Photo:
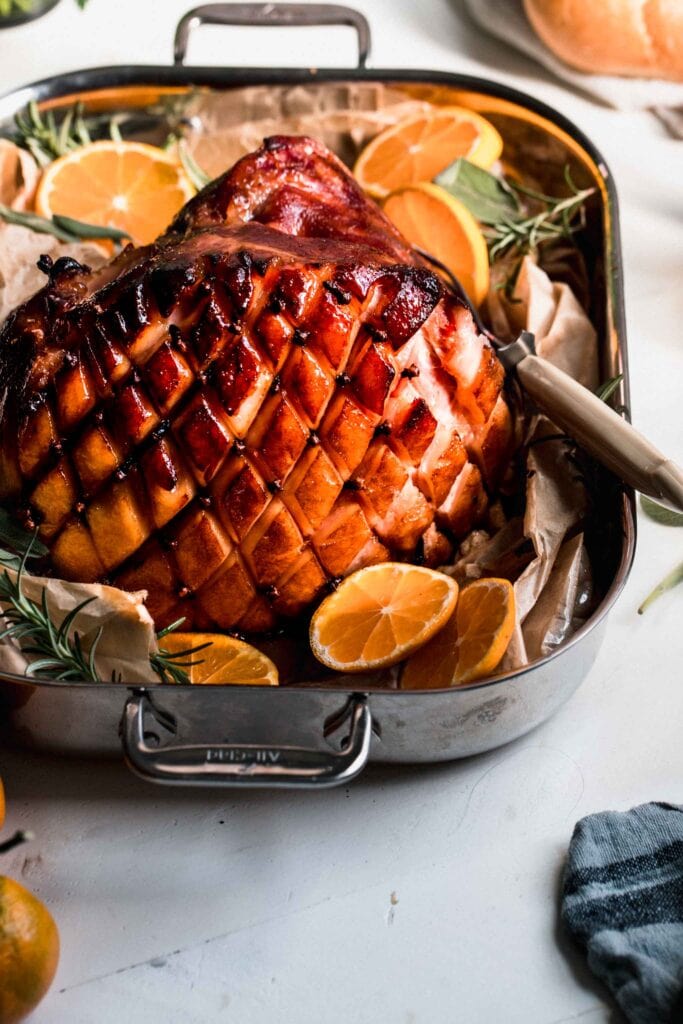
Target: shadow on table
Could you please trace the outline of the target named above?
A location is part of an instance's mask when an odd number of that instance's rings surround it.
[[[470,796],[487,775],[509,758],[528,753],[528,736],[502,748],[460,761],[423,765],[370,765],[355,783],[326,792],[220,789],[155,786],[133,776],[120,760],[104,759],[96,761],[7,748],[0,753],[0,774],[5,776],[11,807],[25,806],[35,799],[53,806],[54,819],[84,822],[86,836],[94,826],[87,824],[90,804],[111,805],[106,828],[109,849],[101,869],[118,898],[150,900],[153,882],[155,897],[173,898],[173,886],[166,893],[167,876],[179,875],[192,849],[199,858],[223,856],[228,878],[232,858],[249,858],[240,871],[253,881],[252,898],[257,913],[263,901],[262,890],[273,890],[275,901],[279,900],[277,863],[288,865],[308,842],[319,852],[322,865],[338,841],[352,845],[340,855],[348,870],[362,861],[367,814],[383,815],[386,831],[395,836],[374,853],[386,866],[392,842],[407,843],[416,859],[425,860],[427,853],[417,806],[429,806],[435,788],[452,787],[452,820],[443,819],[443,837],[456,844],[467,815],[476,811]],[[563,929],[558,913],[550,933],[576,984],[609,1007],[611,1024],[624,1024],[624,1019],[608,992],[591,974],[582,955]],[[168,870],[161,875],[144,864],[134,877],[127,876],[130,853],[120,849],[137,836],[140,823],[153,835],[168,837]],[[548,863],[548,884],[539,899],[554,893],[553,907],[559,908],[563,856],[555,869]],[[213,870],[193,876],[194,898],[200,906],[212,895]],[[326,868],[318,866],[321,877],[342,869],[331,860]],[[294,816],[293,801],[307,803],[307,814]],[[282,832],[290,814],[296,823],[296,835]],[[52,883],[59,888],[67,883],[57,873]]]
[[[562,879],[564,864],[561,868],[557,873],[556,886],[557,897],[556,901],[557,913],[555,924],[554,935],[558,948],[563,955],[575,982],[582,988],[595,994],[597,998],[601,999],[609,1009],[609,1024],[629,1024],[606,986],[599,981],[592,973],[588,967],[585,957],[578,946],[573,942],[562,922],[559,911],[562,891]],[[556,1024],[562,1024],[561,1020]]]
[[[13,794],[17,799],[39,796],[44,799],[115,800],[138,799],[146,794],[153,796],[155,804],[185,800],[196,804],[199,793],[204,801],[213,798],[218,802],[241,799],[262,803],[290,798],[325,797],[327,790],[282,790],[241,787],[162,786],[135,777],[120,758],[92,758],[46,753],[7,744],[0,752],[0,776],[11,777]],[[413,785],[422,781],[428,785],[435,779],[451,778],[455,781],[474,766],[480,765],[483,772],[500,757],[500,749],[456,761],[424,764],[369,764],[362,775],[350,784],[353,788]],[[512,751],[520,741],[516,741],[504,749]],[[349,786],[338,788],[348,792]]]

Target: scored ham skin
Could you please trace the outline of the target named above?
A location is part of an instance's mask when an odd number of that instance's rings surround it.
[[[128,249],[98,272],[61,260],[51,270],[48,285],[11,316],[0,335],[0,499],[14,502],[26,525],[37,524],[59,576],[85,581],[108,580],[127,589],[147,589],[149,609],[159,627],[184,616],[186,628],[263,632],[306,609],[338,578],[364,565],[397,557],[441,564],[452,552],[451,539],[464,536],[480,518],[512,451],[511,417],[502,392],[503,371],[488,342],[477,333],[470,312],[444,289],[331,153],[311,139],[275,137],[190,201],[163,238],[150,247]]]

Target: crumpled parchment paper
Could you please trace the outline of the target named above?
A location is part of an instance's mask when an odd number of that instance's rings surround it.
[[[55,259],[61,256],[70,256],[94,268],[106,262],[107,252],[94,243],[76,243],[66,244],[47,234],[39,234],[19,225],[8,224],[0,219],[0,325],[14,308],[45,284],[45,275],[35,266],[41,254],[47,254]],[[30,209],[40,174],[39,169],[32,156],[7,140],[0,139],[0,203],[18,210]]]
[[[429,103],[408,97],[404,92],[378,83],[326,83],[318,85],[280,87],[255,86],[232,91],[200,93],[188,111],[191,128],[187,141],[189,148],[199,165],[211,176],[219,175],[241,157],[259,147],[266,136],[277,134],[312,135],[321,140],[351,167],[366,142],[390,125],[432,108]]]
[[[49,612],[53,622],[58,628],[71,610],[86,599],[94,599],[77,615],[76,628],[84,651],[89,651],[98,631],[102,630],[96,649],[95,663],[100,679],[130,682],[160,682],[150,665],[150,655],[157,650],[156,635],[153,621],[144,603],[146,592],[126,592],[110,586],[76,583],[42,577],[24,575],[22,579],[22,593],[28,598],[39,603],[45,587]],[[0,644],[0,670],[21,674],[25,673],[28,661],[17,645],[9,640]],[[16,579],[16,572],[6,569],[11,578]]]
[[[527,463],[525,513],[488,531],[476,530],[461,544],[455,563],[442,568],[462,582],[488,575],[504,576],[514,582],[517,610],[516,630],[500,670],[519,667],[545,654],[563,642],[580,623],[591,601],[591,574],[581,528],[587,497],[576,474],[568,472],[566,444],[542,439],[558,431],[544,418],[535,416],[525,424],[527,442],[531,441]],[[322,86],[318,89],[252,87],[243,91],[201,94],[201,125],[196,121],[191,141],[196,160],[210,173],[221,171],[236,159],[258,146],[264,135],[281,132],[310,133],[322,139],[350,164],[361,147],[387,125],[424,109],[426,104],[383,86],[363,83]],[[534,332],[539,353],[591,388],[598,382],[596,332],[569,285],[555,282],[529,257],[524,258],[512,297],[497,288],[495,274],[486,307],[494,331],[503,341],[513,339],[523,327]],[[96,661],[103,680],[117,672],[124,681],[157,681],[149,665],[149,654],[156,649],[154,626],[142,602],[145,594],[128,594],[111,587],[35,578],[25,580],[26,594],[39,597],[44,585],[57,622],[84,597],[97,597],[76,621],[85,645],[100,625],[104,626]],[[69,255],[96,267],[107,257],[96,245],[62,245],[53,238],[0,223],[0,324],[9,311],[40,287],[44,279],[34,266],[39,254]],[[0,144],[0,201],[21,209],[30,202],[39,173],[31,158],[7,143]],[[22,673],[27,661],[13,644],[0,644],[0,668]],[[396,673],[388,673],[387,686],[396,685]]]
[[[584,485],[568,460],[569,446],[562,440],[544,440],[558,434],[556,427],[543,416],[532,416],[527,425],[526,498],[524,515],[511,520],[491,536],[478,530],[461,546],[459,560],[447,571],[462,583],[484,576],[497,576],[510,579],[514,584],[517,624],[500,670],[514,669],[546,654],[572,634],[591,596],[589,562],[580,528],[586,513],[587,497]],[[553,282],[529,255],[523,260],[512,295],[508,298],[493,280],[486,307],[495,333],[503,340],[513,340],[523,328],[535,333],[537,352],[592,390],[598,382],[596,331],[567,284]],[[582,537],[576,551],[576,536]]]
[[[566,283],[551,281],[547,273],[528,255],[522,262],[511,299],[506,297],[504,290],[498,287],[502,277],[509,270],[508,266],[500,266],[492,275],[492,285],[487,298],[487,312],[493,331],[501,341],[512,341],[525,329],[535,334],[537,353],[573,377],[589,389],[594,390],[599,382],[598,371],[597,335],[593,326],[571,288]]]

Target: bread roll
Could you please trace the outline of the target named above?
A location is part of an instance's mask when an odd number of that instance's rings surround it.
[[[541,39],[561,60],[575,68],[588,73],[625,75],[683,81],[683,0],[567,0],[524,0],[525,9],[530,22]]]

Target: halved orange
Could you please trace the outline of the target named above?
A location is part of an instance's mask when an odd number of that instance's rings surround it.
[[[356,162],[354,173],[361,186],[375,198],[383,198],[399,187],[423,181],[430,181],[457,159],[462,157],[486,169],[490,168],[502,153],[503,143],[501,137],[493,125],[480,115],[463,107],[452,106],[439,108],[402,121],[379,134],[365,148]]]
[[[92,143],[71,152],[55,161],[46,168],[36,193],[36,212],[48,218],[57,213],[90,224],[122,229],[128,233],[135,244],[149,244],[165,229],[179,210],[195,191],[175,157],[156,147],[141,143],[105,140]]]
[[[279,681],[277,667],[267,656],[248,643],[223,634],[201,633],[180,633],[172,632],[163,638],[161,645],[165,651],[176,654],[209,643],[205,649],[181,659],[180,662],[195,663],[184,666],[192,684],[220,684],[277,686]]]
[[[508,646],[515,624],[515,606],[513,585],[506,579],[483,578],[466,586],[461,592],[455,612],[439,633],[408,660],[403,671],[400,684],[402,689],[434,689],[460,685],[476,681],[492,674],[498,666]]]
[[[410,243],[428,252],[442,263],[458,278],[472,302],[479,305],[486,296],[489,286],[489,260],[486,242],[476,218],[461,202],[444,189],[431,183],[423,182],[398,189],[386,198],[383,205],[385,213]]]
[[[310,644],[315,657],[329,668],[345,672],[359,672],[391,666],[404,658],[430,639],[450,617],[457,601],[458,586],[450,577],[429,569],[402,563],[387,562],[363,568],[346,578],[335,591],[324,600],[313,615],[310,626]]]

